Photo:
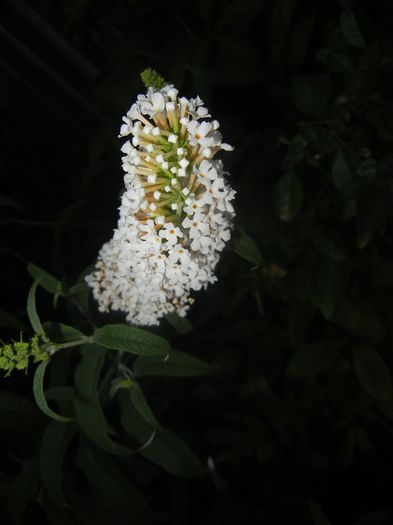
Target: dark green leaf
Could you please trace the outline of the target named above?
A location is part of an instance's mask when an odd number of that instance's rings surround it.
[[[363,195],[358,202],[358,246],[360,250],[366,247],[381,227],[389,220],[393,213],[393,193],[389,185],[385,185]]]
[[[0,195],[0,208],[4,208],[5,207],[17,209],[25,213],[26,213],[26,211],[24,207],[17,201],[13,199],[3,195]]]
[[[356,48],[361,49],[365,49],[366,45],[365,41],[361,33],[358,25],[353,13],[350,11],[346,11],[341,15],[340,19],[340,23],[341,29],[345,38],[350,45]]]
[[[79,340],[84,337],[84,334],[77,329],[71,326],[66,325],[61,323],[48,321],[49,322],[45,322],[43,326],[46,334],[50,340],[54,342],[61,343],[70,342]]]
[[[320,507],[316,502],[310,501],[309,504],[309,511],[314,523],[314,525],[331,525],[330,521],[327,518],[323,512]]]
[[[77,419],[82,431],[92,442],[105,451],[116,454],[126,454],[130,452],[127,448],[122,445],[115,443],[108,435],[108,424],[99,401],[98,388],[100,373],[105,361],[105,351],[97,345],[87,345],[82,347],[82,358],[75,372],[75,394],[74,403]]]
[[[373,512],[362,517],[357,520],[353,525],[389,525],[391,522],[393,514],[391,510],[383,511],[379,511]]]
[[[160,425],[156,419],[150,407],[147,402],[142,390],[138,383],[134,383],[131,390],[131,399],[136,409],[149,426],[157,430],[161,429]]]
[[[257,245],[253,240],[243,229],[238,229],[239,235],[234,242],[233,251],[238,255],[244,259],[258,266],[262,265],[262,256],[260,251]]]
[[[118,350],[140,355],[157,355],[164,356],[168,354],[171,349],[169,343],[163,338],[150,333],[150,332],[135,327],[119,324],[114,324],[98,328],[94,333],[94,342],[107,348]]]
[[[385,333],[384,327],[379,317],[373,304],[360,297],[355,301],[345,297],[340,304],[332,320],[335,323],[343,329],[355,335],[368,336],[376,341],[381,340]]]
[[[7,512],[11,520],[11,523],[18,525],[22,523],[23,516],[30,502],[32,502],[38,491],[40,483],[39,465],[37,460],[35,458],[25,462],[19,471],[11,486],[10,493],[7,502]]]
[[[33,278],[39,280],[39,285],[49,292],[53,294],[62,293],[62,285],[60,281],[41,268],[34,264],[30,262],[27,267],[28,271]]]
[[[279,218],[284,221],[290,221],[294,219],[299,212],[302,205],[303,195],[301,183],[297,176],[292,172],[288,172],[278,181],[275,187],[273,197],[276,212]]]
[[[84,440],[81,440],[78,450],[76,460],[77,465],[84,473],[90,483],[96,488],[95,495],[98,492],[101,498],[106,498],[113,504],[117,506],[126,504],[128,509],[131,507],[134,513],[142,510],[140,508],[147,498],[131,483],[129,476],[125,476],[116,464],[115,458],[111,457],[88,445]]]
[[[35,333],[41,336],[44,332],[42,325],[36,310],[36,303],[35,298],[36,290],[39,280],[35,280],[31,287],[29,291],[27,303],[27,311],[30,323]]]
[[[293,78],[291,85],[291,97],[294,104],[297,109],[302,112],[313,115],[319,115],[324,113],[329,101],[331,88],[329,75],[323,75],[318,77],[309,77],[301,76]]]
[[[185,334],[191,331],[192,330],[192,326],[190,322],[186,317],[182,317],[175,311],[168,313],[165,317],[166,320],[181,334]]]
[[[52,498],[59,504],[64,505],[65,503],[62,491],[63,467],[64,458],[69,444],[76,432],[75,425],[66,425],[53,421],[47,428],[42,438],[40,454],[40,468],[42,480],[46,489]]]
[[[49,407],[46,401],[43,388],[44,378],[46,367],[48,363],[41,362],[37,368],[34,375],[33,384],[33,391],[36,402],[39,407],[44,414],[48,416],[57,421],[65,423],[71,421],[71,419],[57,414],[52,410]]]
[[[109,392],[109,395],[112,399],[120,389],[131,389],[133,384],[133,380],[129,377],[120,376],[111,380],[111,384]]]
[[[176,376],[189,377],[207,375],[216,373],[218,369],[211,365],[197,358],[188,355],[182,352],[172,350],[168,358],[150,357],[141,356],[136,359],[133,367],[133,371],[136,376]]]
[[[332,228],[325,226],[319,226],[315,231],[313,235],[313,240],[315,245],[322,255],[324,255],[336,261],[344,261],[347,257],[347,251],[344,240],[340,234]]]
[[[375,350],[365,343],[359,342],[353,349],[353,362],[356,375],[360,383],[368,394],[379,401],[385,401],[390,400],[392,388],[392,381],[389,369],[383,360]]]
[[[327,341],[329,340],[305,345],[292,356],[287,367],[287,373],[295,375],[307,376],[310,375],[315,375],[325,371],[332,365],[337,355],[337,345],[335,341]]]
[[[333,184],[338,191],[342,193],[347,186],[354,180],[349,166],[343,152],[342,152],[340,148],[337,152],[333,163],[331,175]]]
[[[26,325],[15,316],[6,311],[0,310],[0,327],[15,328],[13,329],[22,330],[26,330]]]
[[[121,419],[126,432],[138,440],[142,446],[139,453],[168,472],[179,477],[193,477],[203,475],[206,471],[201,465],[199,461],[189,448],[182,440],[169,430],[157,431],[153,440],[151,441],[152,433],[152,429],[140,415],[133,405],[131,401],[129,393],[122,393],[122,415]],[[147,443],[146,447],[142,447]]]
[[[312,302],[321,312],[326,319],[331,319],[344,294],[349,278],[349,269],[345,263],[336,262],[331,259],[327,259],[320,257],[312,262],[308,268],[307,277],[307,288],[308,294]]]

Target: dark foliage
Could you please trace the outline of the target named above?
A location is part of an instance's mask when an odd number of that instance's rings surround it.
[[[390,0],[337,0],[332,2],[304,0],[97,1],[6,0],[2,6],[0,71],[1,139],[0,253],[2,262],[0,321],[2,341],[31,336],[25,303],[33,277],[41,276],[36,301],[41,320],[57,320],[44,326],[53,341],[66,343],[94,334],[87,344],[60,350],[48,364],[30,368],[27,376],[15,371],[0,387],[1,444],[0,495],[4,523],[95,524],[198,524],[383,525],[392,523],[393,417],[392,367],[393,317],[393,6]],[[223,159],[237,193],[235,233],[218,269],[219,283],[198,294],[187,325],[174,316],[148,335],[125,329],[120,342],[111,325],[124,322],[121,315],[99,315],[82,279],[116,224],[122,181],[118,135],[121,118],[142,88],[139,73],[152,66],[187,96],[200,95],[221,125],[225,139],[237,149]],[[34,402],[34,396],[43,411],[67,423],[44,416]],[[173,350],[170,360],[163,361],[169,343]]]

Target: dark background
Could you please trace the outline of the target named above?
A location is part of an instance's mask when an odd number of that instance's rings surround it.
[[[122,117],[143,88],[139,73],[151,66],[189,98],[199,95],[221,125],[224,141],[235,146],[235,152],[221,155],[237,193],[235,234],[217,269],[218,283],[198,295],[189,317],[194,330],[181,336],[166,322],[155,332],[166,337],[175,348],[217,365],[218,377],[181,378],[153,377],[140,382],[157,418],[186,442],[205,467],[210,456],[216,469],[195,479],[180,458],[172,470],[138,455],[125,459],[101,450],[77,427],[54,459],[48,452],[48,418],[40,414],[31,392],[33,370],[2,379],[0,387],[0,489],[5,523],[94,523],[249,524],[381,525],[393,523],[391,490],[393,450],[392,354],[393,260],[390,222],[393,208],[393,6],[391,1],[223,0],[178,1],[104,0],[35,1],[5,0],[0,9],[1,194],[0,199],[0,320],[2,341],[32,335],[24,307],[32,278],[25,267],[31,261],[61,280],[66,292],[94,260],[102,244],[112,236],[123,185],[118,134]],[[89,320],[64,296],[54,308],[51,295],[40,288],[36,300],[42,320],[58,320],[88,332],[92,317],[96,326],[124,320],[121,315],[100,316],[91,300]],[[50,384],[72,385],[78,354],[65,351],[53,359]],[[58,462],[56,482],[63,486],[63,503],[48,487],[47,462]],[[115,427],[124,408],[117,401],[104,403],[107,416]],[[128,439],[118,430],[119,441]]]

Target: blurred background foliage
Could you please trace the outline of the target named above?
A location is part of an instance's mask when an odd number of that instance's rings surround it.
[[[237,193],[235,233],[218,269],[219,283],[198,294],[187,324],[163,321],[156,334],[167,339],[178,354],[171,369],[152,359],[119,356],[118,352],[93,346],[59,351],[48,367],[45,385],[48,402],[61,413],[77,418],[71,424],[53,421],[41,414],[32,397],[32,370],[3,379],[0,388],[1,443],[0,496],[4,523],[94,524],[123,523],[219,524],[380,525],[392,523],[393,401],[392,393],[393,285],[393,7],[390,0],[319,0],[210,0],[190,1],[116,0],[4,0],[1,7],[0,40],[1,173],[0,220],[1,293],[0,322],[2,341],[31,335],[26,312],[27,295],[37,264],[62,282],[54,304],[52,280],[36,292],[40,319],[60,321],[89,334],[94,326],[124,321],[121,315],[99,315],[83,284],[83,276],[116,225],[118,201],[123,188],[118,135],[120,120],[142,88],[139,73],[152,66],[187,96],[201,95],[235,152],[222,157]],[[132,368],[138,381],[112,377],[123,363]],[[67,340],[67,330],[52,323],[51,330]]]

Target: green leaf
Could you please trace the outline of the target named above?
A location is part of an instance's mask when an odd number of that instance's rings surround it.
[[[112,399],[120,389],[131,389],[133,384],[133,380],[129,377],[120,376],[111,380],[111,384],[109,392],[109,395]]]
[[[27,329],[26,325],[15,316],[6,311],[0,310],[0,327],[15,328],[13,329],[20,330],[27,330]]]
[[[179,333],[184,335],[192,330],[192,326],[190,322],[187,318],[183,317],[182,317],[175,311],[168,313],[165,317],[165,318]]]
[[[27,311],[30,323],[35,333],[39,335],[45,334],[40,320],[36,310],[36,304],[35,299],[36,289],[39,282],[37,278],[32,285],[29,291],[27,303]]]
[[[167,359],[163,359],[158,357],[148,357],[142,356],[137,358],[134,363],[133,372],[136,376],[170,376],[193,377],[213,374],[217,373],[218,369],[211,365],[199,359],[181,352],[173,350]]]
[[[329,75],[322,75],[318,77],[312,77],[300,76],[293,79],[291,83],[291,98],[296,108],[300,111],[308,114],[320,116],[325,111],[329,102],[331,90],[330,78]]]
[[[118,444],[111,439],[108,434],[108,424],[99,401],[98,386],[101,370],[104,364],[105,358],[105,351],[96,345],[85,345],[81,349],[82,358],[75,372],[75,394],[74,403],[77,419],[82,431],[92,442],[105,451],[115,454],[127,454],[131,452],[122,445]]]
[[[33,384],[33,391],[34,397],[38,406],[44,414],[48,416],[57,421],[65,423],[72,421],[72,419],[57,414],[52,410],[49,407],[45,398],[43,387],[45,371],[48,363],[42,362],[37,368],[34,375]]]
[[[326,371],[334,362],[337,356],[336,341],[331,341],[327,340],[302,346],[291,358],[288,364],[286,372],[289,374],[304,376],[315,375]]]
[[[26,211],[24,207],[17,201],[13,199],[3,195],[0,195],[0,208],[6,207],[11,208],[17,209],[25,213],[26,213]]]
[[[76,432],[75,425],[64,425],[54,421],[47,427],[42,439],[40,453],[40,470],[43,483],[50,496],[59,504],[64,505],[65,501],[62,491],[63,467],[64,458],[69,444]]]
[[[76,462],[79,469],[83,472],[90,483],[94,488],[94,494],[110,501],[112,509],[119,506],[126,504],[127,511],[131,508],[137,517],[141,515],[142,507],[146,502],[146,496],[142,493],[131,483],[129,475],[125,475],[116,463],[116,458],[109,456],[97,449],[89,446],[87,442],[82,439],[79,445],[76,457]]]
[[[95,343],[108,348],[127,352],[138,355],[163,356],[167,355],[171,349],[169,343],[163,338],[150,333],[150,332],[135,327],[119,324],[115,324],[102,327],[95,330],[93,338]]]
[[[343,329],[355,335],[365,336],[377,341],[383,338],[385,334],[384,327],[378,315],[374,305],[370,302],[362,298],[357,298],[356,301],[345,297],[340,304],[336,311],[332,321]]]
[[[309,265],[306,278],[307,292],[312,302],[320,311],[327,320],[331,319],[341,301],[349,280],[349,267],[344,263],[340,263],[332,260],[319,257]]]
[[[374,236],[381,228],[389,220],[393,213],[393,193],[389,185],[384,185],[364,194],[358,201],[358,225],[358,246],[360,250],[367,246]]]
[[[27,267],[28,271],[33,278],[39,280],[39,285],[49,292],[53,294],[62,294],[62,285],[60,281],[41,268],[34,264],[30,262]]]
[[[74,327],[57,322],[47,321],[49,322],[45,322],[43,326],[46,334],[51,341],[59,343],[71,342],[78,340],[86,336],[82,332],[75,328]]]
[[[16,524],[18,525],[22,523],[23,516],[30,502],[32,502],[38,491],[40,484],[39,464],[36,458],[24,462],[11,486],[9,495],[7,499],[7,513],[10,518],[12,524]]]
[[[333,184],[338,191],[342,193],[349,184],[353,182],[354,178],[353,177],[345,156],[341,149],[339,149],[336,154],[332,167],[331,174]]]
[[[241,228],[238,231],[239,235],[234,242],[233,251],[238,255],[244,259],[258,266],[262,265],[262,256],[260,251],[257,245],[249,235]]]
[[[354,15],[351,11],[346,11],[341,15],[340,20],[340,26],[343,34],[347,42],[352,46],[359,49],[365,49],[366,45],[363,35],[362,35]]]
[[[316,502],[310,501],[308,507],[309,505],[309,511],[314,523],[314,525],[331,525],[330,521],[328,519],[322,511],[320,507]]]
[[[370,396],[380,401],[387,401],[391,398],[392,386],[392,381],[389,369],[383,360],[375,350],[365,343],[359,342],[353,349],[353,362],[355,373],[361,385]]]
[[[146,422],[149,425],[153,428],[157,430],[161,430],[161,427],[154,415],[150,407],[147,402],[142,390],[138,383],[134,383],[130,392],[132,402],[134,406],[141,416]]]
[[[276,184],[273,195],[273,199],[276,212],[279,218],[284,221],[290,221],[294,219],[299,212],[302,205],[303,195],[301,183],[297,176],[292,172],[288,172],[282,177],[280,179]]]
[[[321,254],[326,256],[336,261],[344,261],[347,257],[347,251],[345,243],[342,237],[339,232],[330,227],[324,225],[325,226],[318,226],[313,235],[313,240],[314,244],[320,252]]]
[[[132,403],[130,398],[130,394],[123,392],[121,396],[122,414],[121,418],[122,424],[127,433],[135,438],[143,445],[148,444],[147,446],[141,448],[140,454],[166,471],[174,475],[181,477],[192,477],[204,475],[206,471],[201,465],[199,461],[187,445],[177,436],[169,430],[157,431],[153,440],[151,440],[152,434],[152,429],[140,415]]]

